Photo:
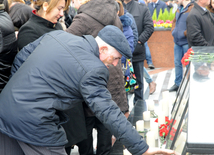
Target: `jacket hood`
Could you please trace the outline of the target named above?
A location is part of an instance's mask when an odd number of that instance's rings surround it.
[[[106,25],[113,25],[115,21],[117,15],[116,12],[115,5],[115,1],[113,0],[91,0],[85,4],[81,5],[81,6],[78,10],[78,14],[80,13],[84,13],[88,15],[101,23],[101,24]]]
[[[123,26],[131,26],[132,24],[132,19],[126,15],[123,15],[119,17]]]

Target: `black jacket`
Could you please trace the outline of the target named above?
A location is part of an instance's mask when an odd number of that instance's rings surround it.
[[[194,6],[188,15],[186,23],[187,23],[187,38],[189,47],[196,46],[214,46],[214,19],[208,10],[206,12],[196,3],[194,3]]]
[[[32,10],[34,10],[29,6],[25,4],[21,3],[19,3],[18,2],[12,6],[9,11],[9,14],[15,27],[18,29],[28,21],[32,14]]]
[[[24,46],[25,46],[30,43],[34,41],[44,34],[54,30],[62,30],[62,27],[60,23],[57,23],[55,24],[45,19],[34,14],[36,12],[32,13],[32,17],[20,28],[18,35],[18,47],[20,51]]]
[[[129,11],[128,12],[132,14],[135,20],[137,27],[138,31],[138,35],[139,35],[138,39],[141,43],[142,44],[137,44],[134,52],[133,55],[132,61],[135,62],[141,61],[145,60],[145,49],[144,44],[150,37],[154,31],[154,28],[152,18],[150,14],[149,10],[145,4],[139,4],[139,3],[132,0],[127,4],[123,3],[125,8]]]
[[[11,66],[13,62],[14,58],[17,53],[17,45],[14,27],[10,17],[3,9],[0,9],[0,93],[4,87],[9,79]]]

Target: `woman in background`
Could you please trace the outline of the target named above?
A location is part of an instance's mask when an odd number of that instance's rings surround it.
[[[35,11],[34,9],[31,17],[20,29],[18,35],[18,47],[20,51],[24,46],[34,41],[44,34],[54,30],[63,30],[61,24],[58,22],[59,18],[63,16],[63,11],[66,10],[70,3],[70,0],[46,0],[48,1],[42,0],[38,0],[34,2]]]

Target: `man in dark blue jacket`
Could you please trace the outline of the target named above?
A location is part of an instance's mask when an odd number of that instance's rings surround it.
[[[174,84],[169,90],[170,92],[175,91],[177,91],[182,80],[183,74],[183,67],[181,61],[182,58],[187,51],[188,49],[188,43],[186,35],[187,31],[186,23],[187,17],[188,16],[191,9],[192,9],[193,5],[190,0],[181,0],[180,2],[180,6],[177,11],[176,14],[175,18],[174,18],[171,31],[174,38],[174,55],[175,73],[175,79]]]
[[[156,9],[157,17],[158,18],[160,10],[161,8],[163,13],[166,7],[167,9],[167,7],[166,3],[161,0],[152,0],[152,2],[150,3],[148,3],[148,5],[150,12],[151,16],[152,16],[155,9]]]
[[[60,30],[51,32],[44,35],[35,41],[24,47],[17,55],[14,61],[13,71],[13,75],[5,87],[0,95],[0,154],[6,154],[16,146],[16,152],[14,155],[27,154],[33,155],[40,154],[49,155],[47,154],[67,155],[63,147],[67,142],[65,131],[60,124],[67,122],[67,118],[62,111],[72,108],[76,104],[81,104],[83,100],[90,108],[96,116],[114,136],[118,138],[128,149],[131,153],[139,155],[144,153],[148,154],[159,153],[164,153],[171,154],[175,151],[167,150],[160,150],[148,149],[148,145],[144,142],[142,138],[129,122],[112,99],[107,87],[108,75],[108,66],[117,64],[122,55],[130,59],[132,56],[127,40],[120,29],[114,26],[105,26],[99,33],[96,39],[89,35],[81,37],[76,36]],[[17,153],[21,149],[22,153]]]

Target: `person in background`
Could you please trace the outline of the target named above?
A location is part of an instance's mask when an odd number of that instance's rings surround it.
[[[19,29],[18,38],[18,49],[20,50],[25,46],[30,43],[34,41],[44,34],[54,30],[62,30],[62,26],[61,25],[58,21],[59,18],[63,16],[63,12],[70,4],[70,0],[47,0],[49,1],[42,0],[38,0],[34,2],[34,6],[37,10],[33,10],[32,17]]]
[[[214,19],[210,13],[206,8],[210,3],[210,0],[197,0],[196,2],[195,0],[194,6],[190,12],[188,16],[186,21],[187,29],[187,37],[189,48],[193,46],[214,46],[214,33],[213,29],[214,25]]]
[[[29,19],[32,15],[32,13],[33,9],[29,6],[25,4],[18,2],[14,2],[10,5],[9,14],[12,20],[16,31],[18,31],[22,25],[24,25]]]
[[[151,16],[149,12],[149,10],[146,5],[142,4],[140,4],[137,2],[133,0],[124,0],[123,5],[128,11],[128,12],[132,14],[135,20],[137,26],[138,34],[138,42],[133,53],[133,57],[132,60],[135,73],[138,85],[139,85],[139,88],[134,90],[135,97],[134,98],[134,104],[135,104],[137,100],[143,100],[144,98],[144,61],[146,56],[145,55],[145,48],[144,43],[149,39],[152,34],[154,30],[153,22]]]
[[[116,12],[115,7],[115,0],[74,0],[74,4],[78,14],[74,18],[71,24],[66,31],[70,33],[78,36],[87,35],[91,35],[94,37],[96,37],[99,31],[107,25],[114,25],[121,29],[122,33],[122,24]],[[96,128],[98,133],[97,140],[97,147],[96,154],[101,155],[109,153],[112,145],[112,133],[96,118],[94,113],[89,108],[85,102],[83,104],[85,115],[87,134],[87,139],[84,140],[76,144],[79,148],[79,153],[82,155],[86,155],[93,154],[93,139],[92,134],[93,128]],[[122,71],[121,62],[116,66],[109,65],[109,79],[107,85],[107,89],[111,92],[112,98],[120,108],[123,113],[128,117],[129,113],[129,108],[128,104],[125,90],[124,85],[124,80]],[[72,127],[68,122],[63,126],[68,132]],[[70,146],[66,145],[66,150],[70,150],[69,148]],[[68,136],[68,140],[70,139]]]
[[[210,0],[210,3],[207,7],[207,8],[210,12],[213,18],[214,18],[214,0]]]
[[[8,10],[8,4],[7,0],[0,0],[0,63],[0,93],[8,81],[9,79],[11,67],[12,64],[16,54],[17,54],[17,44],[14,27],[10,17],[8,14],[5,10]]]
[[[152,2],[150,3],[148,3],[148,7],[151,15],[152,16],[155,9],[156,9],[157,17],[158,18],[160,10],[161,8],[163,13],[166,7],[167,9],[167,6],[165,2],[161,0],[152,0]]]
[[[176,13],[176,15],[173,21],[171,31],[172,31],[172,35],[174,39],[174,55],[175,73],[175,79],[174,84],[169,90],[169,92],[176,91],[177,91],[179,87],[182,80],[183,74],[183,66],[181,62],[181,60],[187,51],[189,47],[188,48],[187,35],[186,37],[187,30],[186,23],[187,17],[189,14],[189,13],[193,7],[193,2],[192,4],[190,0],[179,0],[179,5],[180,5]]]

